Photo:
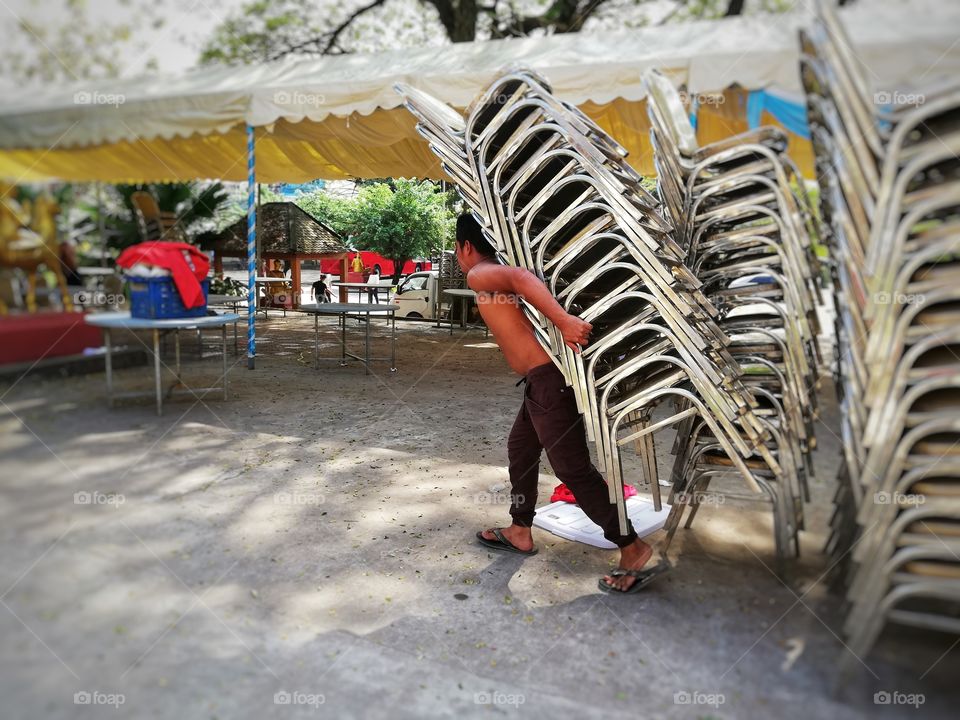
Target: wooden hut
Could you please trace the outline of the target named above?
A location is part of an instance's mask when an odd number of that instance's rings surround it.
[[[342,261],[340,277],[346,277],[346,254],[348,250],[338,233],[331,228],[291,202],[273,202],[260,205],[257,215],[257,233],[260,247],[259,260],[285,260],[290,262],[294,303],[299,303],[301,288],[301,261],[337,258]],[[216,235],[201,242],[203,249],[214,251],[214,272],[222,274],[222,257],[247,258],[247,220],[245,216]]]

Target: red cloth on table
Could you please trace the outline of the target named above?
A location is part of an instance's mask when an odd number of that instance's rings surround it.
[[[185,308],[194,308],[204,305],[206,300],[199,282],[208,276],[210,263],[206,254],[190,244],[174,242],[151,241],[132,246],[123,251],[116,261],[116,265],[123,268],[129,268],[138,263],[161,267],[169,270]]]
[[[561,483],[555,487],[550,499],[550,503],[560,501],[572,504],[576,504],[576,499],[572,493],[565,484]],[[636,489],[632,485],[624,484],[624,500],[638,494]]]

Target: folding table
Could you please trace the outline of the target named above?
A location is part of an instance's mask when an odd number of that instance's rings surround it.
[[[391,305],[382,305],[366,303],[321,303],[302,305],[298,310],[314,315],[315,342],[315,368],[319,368],[319,315],[337,315],[341,333],[341,351],[340,366],[346,366],[348,357],[362,362],[365,366],[365,374],[369,374],[369,362],[390,360],[390,372],[395,372],[396,341],[395,322],[395,307]],[[389,357],[370,357],[370,318],[371,314],[386,314],[391,326],[391,353]],[[346,351],[346,320],[348,316],[359,317],[365,314],[365,340],[364,355],[360,356]]]
[[[151,330],[154,361],[154,377],[157,414],[162,416],[162,402],[163,398],[161,373],[160,342],[161,331],[173,330],[175,335],[175,369],[176,383],[168,389],[168,396],[177,390],[185,390],[191,394],[204,393],[214,390],[222,390],[223,400],[227,399],[226,325],[240,320],[240,316],[232,313],[215,316],[204,316],[191,318],[157,319],[134,318],[128,312],[89,314],[84,318],[88,324],[102,328],[106,347],[105,365],[108,406],[112,408],[114,399],[124,397],[141,397],[152,393],[140,391],[113,393],[112,352],[112,329],[135,330]],[[181,374],[180,345],[179,331],[183,329],[200,329],[218,326],[221,330],[223,374],[220,387],[204,388],[177,388],[182,385]]]

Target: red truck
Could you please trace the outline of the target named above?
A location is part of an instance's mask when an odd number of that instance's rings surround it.
[[[370,272],[376,271],[384,278],[394,276],[394,262],[374,252],[362,251],[351,251],[347,254],[348,266],[352,273],[354,265],[354,258],[359,255],[365,271]],[[432,269],[432,264],[430,260],[423,258],[416,258],[406,261],[401,274],[406,275],[416,272]],[[321,260],[321,272],[325,274],[339,275],[341,268],[341,260],[336,259]]]

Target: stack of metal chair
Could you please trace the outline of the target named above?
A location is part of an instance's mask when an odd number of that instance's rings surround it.
[[[570,312],[593,324],[591,343],[578,354],[566,346],[556,328],[530,305],[521,302],[541,344],[564,374],[574,393],[620,516],[621,529],[626,521],[620,448],[633,443],[657,510],[660,506],[660,485],[652,432],[682,422],[696,440],[675,444],[674,496],[667,527],[670,540],[697,486],[719,473],[738,472],[754,498],[767,498],[773,506],[778,566],[798,551],[794,482],[804,461],[797,456],[789,414],[800,406],[782,403],[783,391],[773,392],[761,382],[747,378],[730,348],[730,339],[716,320],[722,316],[706,296],[689,263],[709,254],[689,254],[690,240],[661,215],[659,202],[642,188],[641,179],[625,161],[626,151],[576,108],[555,99],[545,79],[523,69],[503,75],[470,105],[465,123],[453,110],[409,86],[397,85],[407,107],[419,119],[418,130],[428,140],[496,248],[501,262],[529,269],[543,279],[560,303]],[[797,349],[774,332],[767,332],[768,341],[750,346],[768,378],[786,385],[785,357]],[[700,262],[711,278],[723,273],[715,260]],[[745,362],[755,363],[745,346],[736,348]],[[652,415],[673,400],[667,418]],[[793,276],[783,275],[783,284],[794,283]]]
[[[960,84],[874,95],[855,56],[855,49],[830,4],[819,2],[813,26],[801,33],[801,68],[821,186],[821,216],[831,249],[839,362],[838,386],[845,453],[829,548],[841,569],[849,607],[845,629],[853,656],[865,656],[888,621],[960,633],[956,609],[960,593],[960,289]],[[888,105],[890,100],[908,100],[904,106]]]
[[[718,324],[732,340],[727,349],[746,372],[744,380],[762,406],[758,412],[775,428],[770,451],[776,454],[784,471],[779,473],[756,460],[749,469],[771,486],[771,501],[781,506],[791,550],[797,554],[796,531],[803,527],[803,502],[809,499],[809,480],[813,474],[815,402],[821,362],[818,343],[819,267],[810,239],[815,223],[801,176],[786,154],[786,136],[777,128],[761,128],[706,147],[699,146],[679,93],[665,76],[654,70],[644,76],[659,191],[677,228],[688,264],[719,311]],[[674,477],[675,489],[700,498],[712,479],[730,472],[728,459],[708,448],[711,439],[698,435],[696,427],[684,427],[681,434],[686,445],[679,457],[691,458]]]

